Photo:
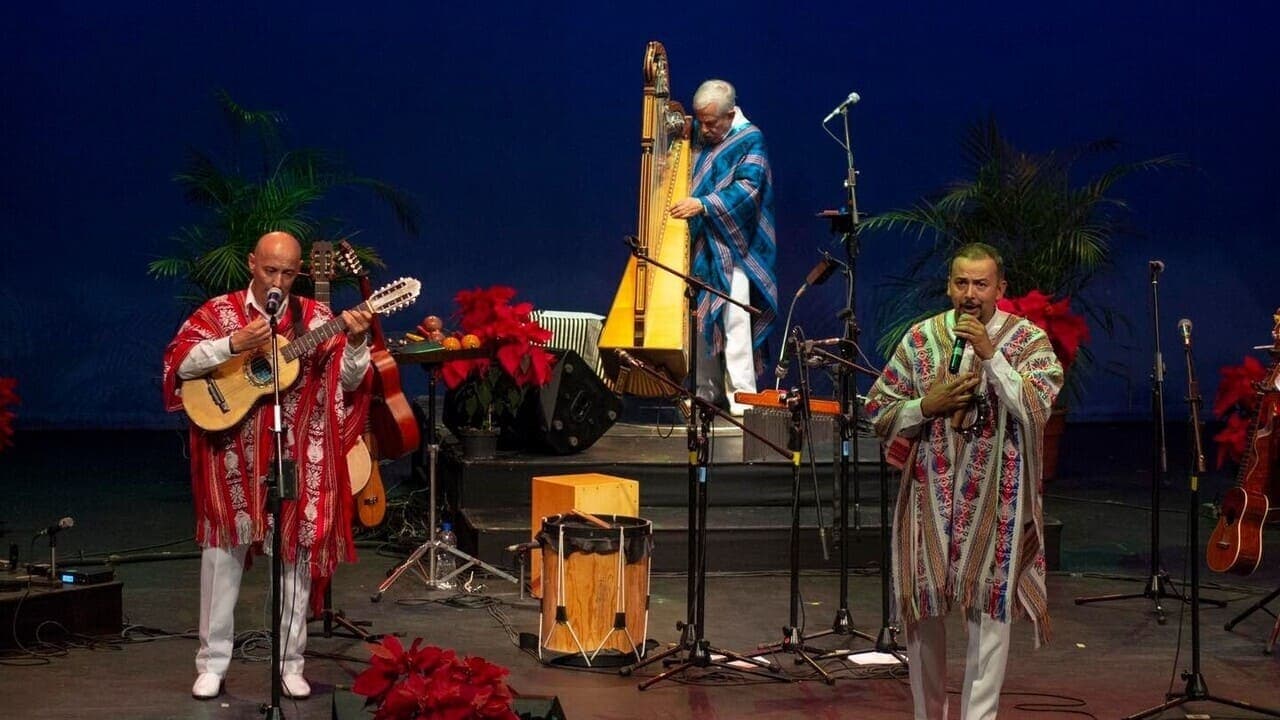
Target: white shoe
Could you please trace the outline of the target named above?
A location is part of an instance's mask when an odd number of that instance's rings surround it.
[[[194,698],[205,700],[217,697],[221,692],[223,677],[216,673],[207,672],[199,674],[194,684],[193,684],[191,693]]]
[[[282,676],[282,686],[283,694],[288,697],[294,699],[305,699],[309,697],[311,693],[311,689],[308,683],[301,674],[287,674]]]

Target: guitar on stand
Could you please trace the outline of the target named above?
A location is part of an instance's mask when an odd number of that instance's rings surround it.
[[[331,283],[335,275],[333,243],[326,241],[313,241],[309,257],[309,272],[313,287],[313,300],[328,306],[331,300]],[[347,463],[352,492],[358,499],[374,483],[381,487],[378,467],[363,437],[356,437],[347,455]],[[332,577],[323,583],[323,602],[318,619],[323,623],[323,637],[333,637],[335,623],[346,630],[352,638],[376,643],[380,636],[370,633],[363,628],[370,626],[370,621],[349,619],[342,611],[333,608],[332,597]],[[351,442],[344,431],[343,443]]]
[[[1241,462],[1236,486],[1228,490],[1221,503],[1218,522],[1210,537],[1206,550],[1206,564],[1215,572],[1248,575],[1253,573],[1260,564],[1263,544],[1263,527],[1272,509],[1269,494],[1280,490],[1274,481],[1277,467],[1277,443],[1280,420],[1280,389],[1276,386],[1280,375],[1280,309],[1276,309],[1272,334],[1273,344],[1269,351],[1273,362],[1263,382],[1255,384],[1257,413],[1252,422],[1248,442]]]
[[[370,353],[373,370],[369,421],[365,436],[376,470],[378,458],[398,459],[417,449],[421,442],[418,423],[402,390],[398,366],[387,347],[385,335],[377,317],[371,325]],[[375,527],[381,524],[385,516],[385,492],[379,472],[374,472],[365,488],[357,497],[357,514],[364,527]],[[370,278],[350,243],[344,240],[339,243],[341,264],[358,279],[362,296],[367,298],[372,291]]]
[[[309,257],[310,278],[313,286],[313,300],[329,307],[331,299],[331,281],[335,275],[334,266],[334,252],[332,243],[325,241],[314,241]],[[357,438],[348,451],[346,458],[352,495],[359,495],[370,481],[371,473],[377,472],[377,465],[373,464],[369,449],[363,439]]]

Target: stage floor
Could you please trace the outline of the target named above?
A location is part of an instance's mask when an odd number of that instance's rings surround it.
[[[232,665],[222,697],[205,703],[190,698],[197,617],[198,563],[193,553],[182,434],[174,433],[61,433],[20,434],[17,447],[0,455],[0,483],[6,495],[6,541],[19,544],[26,563],[32,530],[73,515],[77,525],[60,535],[59,564],[74,565],[80,556],[115,552],[128,560],[115,568],[123,586],[123,613],[133,642],[94,642],[84,647],[27,643],[28,654],[6,653],[0,676],[5,718],[258,718],[258,705],[269,697],[268,646],[252,640]],[[1073,597],[1142,590],[1147,571],[1149,480],[1146,425],[1070,426],[1062,476],[1047,489],[1047,503],[1064,522],[1063,569],[1049,578],[1054,639],[1046,648],[1033,649],[1030,627],[1017,625],[1000,717],[1121,717],[1163,701],[1166,690],[1185,687],[1179,675],[1189,664],[1189,618],[1176,600],[1165,600],[1170,620],[1159,625],[1146,598],[1077,607]],[[833,686],[810,680],[787,684],[695,670],[641,692],[638,677],[546,667],[514,644],[512,633],[536,633],[540,614],[536,601],[519,599],[514,584],[486,577],[482,593],[458,604],[407,574],[376,604],[369,597],[399,556],[366,547],[358,564],[341,569],[334,586],[335,606],[372,623],[375,632],[392,632],[483,657],[511,669],[510,684],[521,694],[559,696],[567,719],[714,718],[910,718],[910,699],[905,677],[881,676],[838,659],[823,664],[837,679]],[[1203,673],[1211,693],[1259,704],[1280,705],[1280,655],[1263,652],[1274,619],[1259,611],[1227,633],[1222,625],[1280,584],[1280,544],[1270,532],[1260,571],[1247,578],[1207,574],[1205,595],[1230,600],[1226,609],[1205,608],[1202,615]],[[779,639],[789,605],[785,572],[713,574],[707,585],[707,638],[715,645],[740,652]],[[349,685],[368,653],[359,641],[324,636],[313,624],[307,666],[313,698],[283,704],[286,718],[329,718],[333,689]],[[1186,496],[1176,460],[1163,491],[1161,550],[1164,565],[1176,579],[1183,575]],[[664,644],[678,639],[674,623],[684,618],[686,585],[682,574],[652,577],[648,637]],[[829,571],[804,573],[802,588],[806,628],[814,632],[829,627],[838,606],[838,576]],[[850,579],[849,605],[856,627],[874,633],[880,626],[879,578],[862,568]],[[266,563],[258,563],[247,576],[236,619],[241,632],[266,628]],[[951,619],[952,687],[959,687],[965,635]],[[1187,708],[1219,718],[1259,715],[1205,703],[1167,712],[1162,717],[1184,717]],[[1225,474],[1205,479],[1205,502],[1232,482]],[[813,645],[865,649],[865,641],[825,637]],[[783,655],[785,673],[805,678],[803,670]],[[60,641],[56,627],[45,626],[40,638]],[[35,561],[48,558],[44,543],[35,543]],[[1214,521],[1201,518],[1202,544]]]

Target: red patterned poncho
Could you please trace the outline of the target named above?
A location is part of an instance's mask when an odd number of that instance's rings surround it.
[[[312,578],[330,576],[338,562],[355,560],[351,533],[352,499],[345,455],[358,434],[343,428],[363,428],[364,401],[346,405],[340,379],[342,353],[346,345],[346,334],[339,333],[302,358],[298,380],[282,397],[286,458],[296,461],[298,500],[284,501],[282,512],[284,560],[296,563],[302,549],[307,549]],[[261,400],[239,424],[225,431],[211,432],[190,425],[192,487],[196,513],[196,541],[203,547],[226,547],[265,541],[270,517],[266,507],[267,491],[265,480],[272,465],[271,405]],[[243,290],[210,299],[187,320],[165,351],[163,373],[165,410],[182,410],[179,368],[195,344],[208,339],[223,338],[248,324],[252,319],[245,307],[247,291]],[[302,333],[333,318],[329,308],[306,298],[297,298],[279,324],[282,337],[289,339],[296,337],[294,313],[300,308]]]

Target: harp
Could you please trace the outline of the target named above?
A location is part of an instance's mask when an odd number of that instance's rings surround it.
[[[600,337],[601,361],[616,392],[647,397],[667,396],[670,391],[647,375],[621,367],[617,356],[608,350],[621,349],[668,375],[673,382],[682,383],[688,372],[688,302],[684,280],[635,256],[629,259]],[[644,67],[644,92],[637,248],[641,254],[667,266],[688,273],[690,239],[687,221],[669,217],[667,210],[676,201],[688,196],[691,173],[689,138],[691,123],[678,102],[670,100],[669,68],[665,49],[660,42],[651,41],[646,48]]]

